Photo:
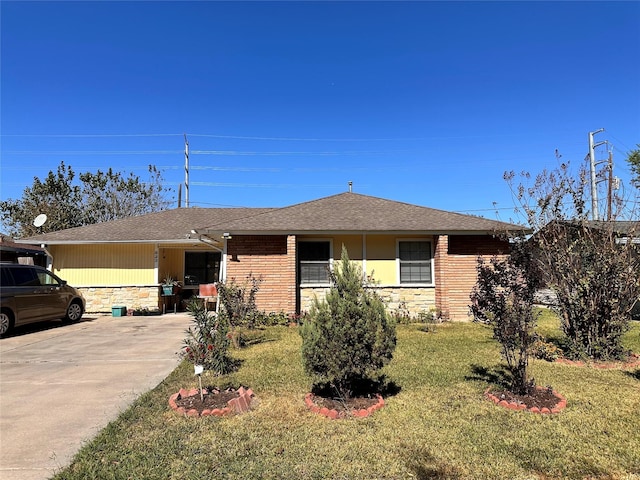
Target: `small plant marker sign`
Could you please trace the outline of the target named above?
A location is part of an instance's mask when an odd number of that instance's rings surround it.
[[[203,395],[202,378],[201,376],[204,370],[204,366],[202,365],[194,365],[194,374],[198,376],[199,384],[199,388],[201,401],[204,401]]]

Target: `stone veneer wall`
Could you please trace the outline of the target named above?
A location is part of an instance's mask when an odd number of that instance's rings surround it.
[[[411,315],[416,317],[420,313],[426,313],[436,308],[435,295],[435,288],[431,287],[418,288],[414,287],[394,287],[374,286],[370,287],[378,293],[385,303],[389,312],[393,312],[399,309],[403,301],[402,309],[406,308]],[[302,287],[300,291],[300,306],[301,312],[309,312],[314,298],[322,299],[330,288],[320,287]]]
[[[156,285],[148,286],[122,286],[100,287],[82,287],[78,288],[86,300],[86,313],[98,313],[111,312],[113,306],[124,306],[128,309],[146,308],[150,310],[156,310],[161,309],[161,305],[160,287]]]

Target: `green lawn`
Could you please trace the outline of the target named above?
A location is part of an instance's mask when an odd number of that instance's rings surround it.
[[[242,416],[187,418],[169,409],[167,399],[181,387],[195,387],[197,383],[190,364],[183,364],[155,389],[146,394],[81,450],[70,467],[58,473],[55,479],[249,479],[253,478],[278,479],[449,479],[640,478],[640,370],[603,370],[533,361],[532,372],[538,385],[550,385],[569,399],[567,407],[561,414],[549,416],[506,410],[482,398],[500,364],[499,350],[486,327],[475,324],[442,324],[434,334],[420,331],[418,325],[398,326],[398,346],[392,362],[384,371],[399,392],[386,398],[386,406],[368,418],[333,421],[307,411],[302,399],[311,386],[301,366],[299,333],[295,328],[271,327],[265,331],[266,341],[232,353],[243,362],[238,372],[219,381],[219,386],[227,383],[252,387],[260,401],[258,408]],[[628,347],[640,353],[640,325],[636,321],[625,339]],[[541,321],[541,330],[549,337],[558,328],[553,317],[547,314]],[[204,385],[217,383],[212,377],[205,377]]]

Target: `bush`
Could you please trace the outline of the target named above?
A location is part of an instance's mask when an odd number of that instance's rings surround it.
[[[530,354],[535,358],[547,361],[552,362],[563,356],[562,350],[556,345],[554,343],[548,342],[540,335],[536,335],[530,349]]]
[[[557,301],[554,306],[561,319],[561,325],[567,344],[566,354],[576,358],[589,358],[599,360],[623,359],[628,353],[622,346],[622,336],[629,328],[630,313],[640,293],[640,250],[637,244],[629,240],[637,237],[640,231],[637,208],[632,204],[632,197],[625,198],[614,191],[610,200],[607,213],[589,210],[590,187],[589,176],[583,165],[575,176],[568,163],[563,163],[557,170],[541,172],[532,184],[530,174],[522,174],[524,182],[514,187],[515,173],[504,174],[520,206],[518,210],[526,215],[529,225],[535,232],[530,241],[536,249],[535,256],[536,267],[544,274],[546,285],[556,293]],[[607,218],[594,222],[593,218]]]
[[[317,381],[329,384],[341,398],[350,398],[358,385],[364,383],[369,379],[391,360],[396,343],[395,323],[388,318],[384,304],[377,293],[364,289],[361,269],[349,260],[347,250],[343,246],[341,259],[338,269],[331,273],[332,285],[324,300],[320,301],[316,299],[300,330],[303,339],[302,354],[305,371]]]
[[[255,299],[260,287],[261,279],[256,278],[251,274],[245,278],[243,285],[238,285],[233,277],[230,282],[222,282],[217,285],[218,293],[221,305],[221,311],[225,313],[229,321],[231,328],[242,326],[250,328],[254,328],[261,313],[257,309]]]
[[[537,279],[529,275],[535,270],[530,268],[531,257],[524,251],[523,244],[515,245],[511,255],[501,259],[494,256],[487,264],[482,258],[478,258],[478,279],[471,295],[471,309],[475,319],[493,326],[493,337],[501,344],[503,356],[507,363],[508,369],[511,374],[511,389],[515,394],[527,395],[536,383],[528,377],[528,357],[535,340],[535,328],[537,317],[533,310],[534,295],[538,284]]]

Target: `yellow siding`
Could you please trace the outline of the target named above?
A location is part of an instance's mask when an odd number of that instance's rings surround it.
[[[363,257],[362,237],[358,235],[339,235],[333,237],[333,253],[334,259],[338,260],[341,258],[342,250],[343,244],[346,248],[350,259],[356,261],[361,261]]]
[[[184,249],[168,248],[161,248],[159,252],[159,263],[158,269],[159,281],[165,279],[168,275],[172,276],[175,280],[184,281]]]
[[[398,283],[396,269],[396,236],[368,235],[366,239],[367,243],[366,249],[367,257],[366,268],[368,276],[373,276],[374,281],[378,284],[385,285],[394,285]]]
[[[128,244],[122,245],[104,244],[96,245],[50,245],[49,250],[53,257],[53,272],[74,286],[146,285],[156,283],[154,272],[154,245],[148,244]]]
[[[395,258],[394,260],[367,260],[366,267],[367,265],[367,276],[372,278],[376,284],[385,285],[392,285],[397,284],[397,270]]]

